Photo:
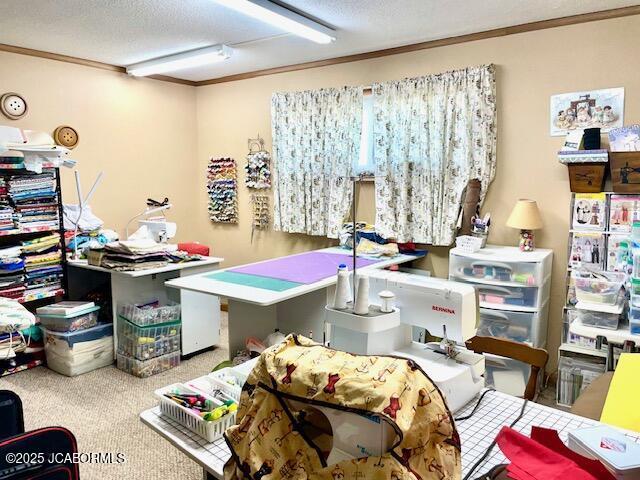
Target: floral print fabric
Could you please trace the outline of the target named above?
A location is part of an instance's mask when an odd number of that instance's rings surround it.
[[[274,229],[291,233],[302,233],[337,238],[341,225],[348,212],[351,200],[351,186],[349,178],[352,174],[354,160],[359,156],[362,115],[362,87],[345,87],[344,88],[297,92],[275,93],[272,97],[271,111],[274,164]]]
[[[372,86],[374,98],[374,160],[376,167],[376,231],[385,238],[394,238],[401,242],[411,241],[436,245],[450,245],[454,239],[463,190],[470,179],[478,178],[482,183],[481,200],[495,175],[496,161],[496,122],[495,77],[493,64],[392,82],[378,83]]]

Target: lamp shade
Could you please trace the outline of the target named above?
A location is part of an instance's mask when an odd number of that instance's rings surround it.
[[[533,230],[542,228],[542,220],[536,201],[527,199],[519,199],[515,205],[506,223],[510,227],[525,230]]]

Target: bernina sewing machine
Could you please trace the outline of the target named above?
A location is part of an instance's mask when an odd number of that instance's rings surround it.
[[[327,321],[330,326],[330,347],[358,354],[385,355],[397,355],[416,361],[443,393],[451,410],[456,411],[470,401],[484,386],[485,361],[483,356],[467,350],[463,343],[475,335],[478,312],[478,304],[476,292],[472,286],[422,275],[384,270],[367,271],[370,284],[370,314],[365,316],[354,316],[350,319],[339,315],[332,315],[328,308]],[[395,314],[379,314],[378,293],[383,290],[389,290],[397,296]],[[425,343],[426,331],[433,336],[441,337],[443,341]]]

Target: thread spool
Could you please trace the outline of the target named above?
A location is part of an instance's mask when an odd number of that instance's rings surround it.
[[[333,308],[339,310],[345,310],[350,299],[349,273],[346,264],[340,264],[337,273],[337,280],[333,305]]]
[[[395,294],[388,290],[384,290],[378,293],[381,303],[381,311],[384,313],[390,313],[394,311],[394,306]]]
[[[354,313],[358,315],[367,315],[369,312],[369,277],[360,275],[358,278],[358,285]]]

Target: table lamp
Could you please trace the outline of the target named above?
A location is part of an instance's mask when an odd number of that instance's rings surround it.
[[[527,199],[519,199],[515,205],[506,223],[508,227],[520,229],[520,234],[519,247],[521,251],[534,251],[534,237],[533,230],[542,228],[542,221],[536,201]]]

